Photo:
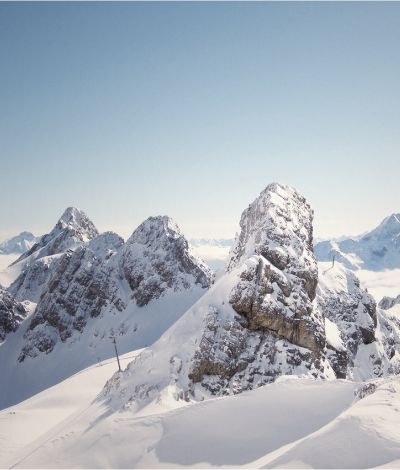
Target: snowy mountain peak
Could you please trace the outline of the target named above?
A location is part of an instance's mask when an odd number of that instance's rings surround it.
[[[378,227],[362,237],[361,241],[368,241],[372,239],[376,239],[391,238],[396,237],[400,232],[400,214],[392,214],[392,215],[384,219]]]
[[[0,244],[0,254],[4,254],[23,253],[29,250],[36,242],[36,237],[32,233],[24,231],[18,235],[10,239],[6,240]]]
[[[75,207],[68,207],[64,212],[57,224],[56,227],[63,229],[67,227],[76,229],[79,228],[84,230],[88,238],[91,239],[100,234],[94,225],[85,213],[81,210]]]
[[[139,306],[145,305],[151,300],[159,297],[168,289],[172,287],[176,290],[188,289],[194,284],[198,284],[207,289],[212,283],[213,273],[207,266],[193,251],[189,246],[187,241],[181,232],[177,224],[169,216],[150,217],[139,226],[128,240],[123,250],[122,261],[124,276],[133,292],[133,296]]]
[[[115,394],[117,404],[125,401],[124,409],[137,409],[153,400],[162,403],[170,395],[176,400],[201,400],[207,397],[236,394],[269,383],[282,374],[291,374],[330,378],[336,377],[324,357],[325,337],[324,320],[314,301],[317,280],[317,265],[312,253],[312,210],[304,197],[292,188],[275,183],[268,186],[243,214],[241,221],[242,232],[237,238],[227,270],[201,299],[155,343],[132,363],[124,374],[117,374],[107,383],[105,394]]]
[[[29,258],[32,254],[37,259],[47,256],[62,253],[72,246],[77,244],[86,242],[100,235],[97,229],[85,213],[81,210],[74,207],[69,207],[64,212],[51,232],[43,236],[38,243],[32,246],[30,250],[25,253],[17,260],[12,264],[16,264],[23,260]]]
[[[231,271],[253,255],[261,255],[275,267],[306,279],[306,289],[312,301],[315,296],[315,290],[317,282],[317,266],[312,247],[313,231],[312,225],[313,217],[313,210],[306,200],[297,190],[278,183],[271,183],[243,213],[240,220],[241,233],[236,239],[230,254],[230,260],[227,265],[227,272]]]
[[[376,271],[380,271],[386,269],[395,269],[400,267],[400,245],[399,241],[400,233],[400,214],[394,214],[384,219],[378,227],[362,236],[359,240],[350,238],[336,243],[332,241],[327,241],[321,242],[315,245],[314,252],[318,260],[322,262],[332,261],[333,257],[350,269],[364,269]]]
[[[156,216],[154,217],[150,217],[145,221],[136,229],[128,240],[126,244],[139,243],[148,245],[165,238],[170,239],[184,238],[178,226],[173,219],[167,216]]]

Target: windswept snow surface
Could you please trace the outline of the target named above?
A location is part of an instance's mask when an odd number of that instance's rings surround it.
[[[107,402],[91,401],[99,391],[100,385],[116,366],[114,360],[100,366],[94,366],[24,402],[0,413],[1,458],[0,467],[5,468],[287,468],[368,468],[378,466],[395,469],[400,458],[400,382],[399,377],[380,379],[365,385],[342,380],[334,381],[319,381],[283,376],[274,383],[239,395],[212,399],[204,402],[188,404],[174,410],[172,402],[156,410],[151,406],[137,414],[110,408]],[[136,352],[132,352],[121,359],[124,366]]]
[[[345,381],[324,382],[290,377],[279,378],[275,383],[237,396],[218,398],[174,409],[166,404],[155,412],[154,408],[143,409],[139,415],[110,408],[107,402],[94,401],[90,406],[90,394],[96,395],[99,382],[116,364],[112,363],[101,367],[94,366],[74,376],[60,384],[22,403],[0,413],[0,434],[2,444],[0,466],[4,468],[178,468],[186,467],[201,468],[221,467],[256,468],[269,462],[272,458],[297,441],[310,435],[328,424],[346,410],[355,400],[354,394],[355,384]],[[49,414],[42,410],[54,411]]]

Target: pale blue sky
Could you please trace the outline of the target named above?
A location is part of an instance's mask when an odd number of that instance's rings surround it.
[[[359,233],[373,228],[387,215],[400,212],[400,4],[396,2],[196,3],[91,3],[28,3],[0,2],[0,141],[1,171],[0,241],[27,229],[39,235],[49,231],[67,206],[73,205],[83,209],[101,230],[113,229],[126,238],[149,215],[171,215],[188,237],[234,237],[241,213],[270,182],[278,181],[300,189],[315,209],[315,235],[322,236]]]

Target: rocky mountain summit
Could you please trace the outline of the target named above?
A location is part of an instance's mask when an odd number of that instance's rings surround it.
[[[83,212],[69,207],[49,236],[44,237],[29,255],[19,261],[23,270],[14,283],[2,293],[1,330],[6,342],[0,347],[0,361],[7,383],[0,394],[0,406],[8,406],[14,398],[6,395],[8,387],[21,389],[21,399],[27,398],[23,387],[37,392],[90,365],[114,355],[114,348],[109,338],[117,337],[119,353],[124,353],[151,344],[203,295],[213,282],[213,272],[194,254],[176,223],[170,217],[151,217],[138,227],[126,243],[116,233],[108,232],[99,235],[96,228]],[[24,300],[37,303],[35,311],[27,318],[23,311]],[[28,371],[32,367],[40,369],[32,380]]]
[[[34,244],[36,243],[37,239],[32,233],[24,231],[18,235],[8,240],[6,240],[0,244],[0,255],[17,254],[22,254],[31,249]]]
[[[362,380],[400,372],[400,318],[395,313],[377,308],[374,298],[360,287],[359,279],[341,263],[317,263],[312,248],[312,229],[313,211],[303,196],[294,189],[274,182],[243,212],[240,223],[241,230],[232,248],[225,272],[202,298],[154,344],[137,357],[123,373],[117,373],[108,382],[104,390],[104,399],[110,400],[117,409],[137,411],[151,403],[161,405],[172,400],[199,401],[214,396],[235,394],[262,386],[285,374],[332,380],[339,378]]]
[[[18,301],[29,300],[36,303],[38,302],[43,288],[45,287],[50,275],[56,259],[69,249],[74,249],[79,245],[88,241],[99,235],[98,231],[85,213],[79,209],[70,206],[63,214],[52,231],[48,234],[43,236],[38,243],[34,244],[31,249],[20,256],[11,266],[20,265],[20,274],[14,282],[10,285],[9,290]]]
[[[391,308],[395,305],[400,304],[400,294],[395,298],[385,296],[379,303],[379,307],[384,310],[387,310]]]
[[[97,229],[85,213],[80,209],[73,207],[68,207],[65,211],[51,232],[43,236],[38,243],[32,246],[32,248],[25,253],[12,264],[16,264],[30,257],[34,254],[36,260],[46,256],[50,256],[64,252],[73,245],[88,241],[100,235]]]
[[[225,273],[197,303],[150,348],[143,352],[128,368],[126,372],[117,374],[107,383],[105,394],[117,396],[117,402],[124,401],[124,409],[136,409],[153,400],[159,403],[171,395],[176,399],[199,400],[212,396],[235,394],[258,387],[283,374],[292,374],[334,379],[335,374],[325,355],[325,325],[315,297],[318,278],[317,263],[312,251],[312,227],[313,211],[303,196],[292,188],[274,182],[267,187],[243,214],[240,223],[241,231],[233,245]]]
[[[314,248],[314,252],[318,260],[323,262],[332,261],[333,257],[351,270],[364,269],[375,271],[380,271],[384,269],[391,269],[400,268],[400,214],[394,214],[384,219],[378,227],[362,236],[359,240],[350,238],[339,242],[331,241],[324,241],[316,244]]]
[[[26,342],[18,359],[21,363],[27,356],[35,357],[40,353],[50,353],[59,339],[64,343],[76,333],[82,333],[89,319],[98,317],[101,313],[111,315],[127,309],[130,303],[142,307],[163,296],[170,290],[174,293],[191,289],[197,285],[202,289],[208,289],[212,281],[212,273],[202,261],[194,257],[188,247],[188,243],[173,220],[168,217],[150,217],[137,228],[126,243],[117,235],[111,232],[107,232],[80,246],[73,251],[69,250],[58,260],[42,294],[25,336]]]

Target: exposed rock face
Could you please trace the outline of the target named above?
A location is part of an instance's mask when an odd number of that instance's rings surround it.
[[[118,395],[118,400],[130,397],[122,409],[135,409],[150,401],[162,402],[164,394],[172,393],[175,399],[200,400],[207,397],[234,394],[253,389],[272,381],[279,375],[288,374],[335,379],[335,374],[325,355],[325,339],[324,320],[315,301],[318,273],[317,264],[312,252],[312,210],[305,199],[294,189],[278,184],[271,184],[242,215],[241,224],[242,230],[233,247],[226,271],[203,297],[155,343],[132,363],[124,374],[117,374],[108,383],[104,393]]]
[[[141,307],[162,296],[169,290],[174,292],[192,289],[197,283],[206,290],[212,283],[212,273],[204,263],[192,255],[186,240],[173,220],[167,217],[151,217],[137,228],[125,245],[119,235],[109,232],[105,233],[73,250],[69,250],[55,262],[51,275],[44,289],[34,315],[25,336],[26,341],[18,360],[23,361],[27,356],[35,357],[40,353],[50,353],[60,339],[64,343],[77,333],[82,333],[90,318],[95,318],[102,314],[108,315],[125,310],[130,304],[135,303]]]
[[[174,221],[166,216],[150,217],[137,228],[127,242],[123,250],[121,263],[124,275],[132,291],[132,297],[140,307],[147,304],[152,300],[158,298],[168,289],[180,290],[191,288],[191,283],[199,284],[204,288],[208,288],[212,282],[213,275],[211,271],[190,249],[187,241]]]
[[[313,211],[303,196],[291,188],[275,183],[268,186],[242,215],[240,225],[242,230],[231,250],[231,258],[227,266],[228,274],[240,267],[239,279],[229,296],[228,301],[238,315],[221,325],[223,334],[210,335],[213,328],[207,327],[199,348],[196,352],[189,377],[196,381],[210,382],[204,375],[216,375],[223,379],[228,378],[235,382],[237,374],[244,370],[251,375],[260,375],[261,357],[269,357],[269,365],[263,364],[261,375],[272,378],[290,370],[290,365],[299,365],[304,361],[308,361],[309,369],[314,362],[320,365],[320,355],[325,345],[324,319],[313,303],[318,276],[317,264],[312,251],[312,227]],[[285,349],[286,367],[278,367],[273,363],[278,348]],[[257,360],[257,366],[251,366],[257,372],[250,373],[249,365]],[[243,379],[240,385],[233,386],[234,389],[243,388]],[[214,326],[214,321],[206,324]]]
[[[228,273],[251,256],[256,255],[258,265],[241,273],[239,282],[231,294],[229,300],[235,311],[245,316],[248,320],[250,329],[266,328],[293,343],[317,352],[324,348],[324,329],[322,317],[312,304],[318,280],[318,270],[312,247],[312,229],[313,211],[303,196],[292,188],[275,183],[268,186],[242,215],[240,225],[242,230],[231,251],[231,258],[227,268]]]
[[[110,277],[103,267],[104,263],[123,245],[123,240],[117,235],[111,232],[106,232],[90,242],[78,247],[75,251],[69,250],[58,260],[47,283],[25,336],[26,342],[19,357],[21,363],[27,356],[36,357],[39,352],[50,354],[59,338],[64,342],[76,332],[82,332],[89,318],[98,316],[102,308],[111,302],[115,308],[122,309],[121,300],[112,296],[109,291]]]
[[[13,265],[17,263],[23,263],[23,269],[20,275],[8,289],[18,301],[29,299],[34,302],[38,302],[42,291],[50,276],[54,262],[60,255],[68,250],[88,241],[99,235],[96,228],[84,212],[77,208],[69,207],[64,213],[50,233],[42,237],[39,243],[35,244],[32,248],[21,256]]]
[[[27,307],[23,303],[17,302],[15,300],[11,294],[0,286],[0,341],[4,340],[7,334],[16,331],[21,323],[26,317],[29,311]]]
[[[35,258],[36,259],[43,257],[65,252],[69,248],[75,244],[86,242],[98,236],[99,232],[84,212],[74,207],[68,207],[65,211],[52,231],[41,238],[40,242],[34,245],[30,250],[25,253],[17,260],[13,264],[19,263],[21,261],[40,251]]]
[[[320,270],[319,281],[317,292],[318,304],[326,319],[336,325],[338,329],[337,338],[333,342],[327,333],[327,342],[328,356],[330,360],[338,378],[353,378],[352,370],[359,347],[363,344],[369,344],[375,341],[375,329],[377,325],[376,304],[372,296],[360,287],[360,283],[355,274],[337,262],[333,267],[331,263],[319,263]]]
[[[395,305],[400,304],[400,295],[399,295],[395,298],[385,296],[378,304],[381,309],[386,310],[390,309],[391,308]]]

